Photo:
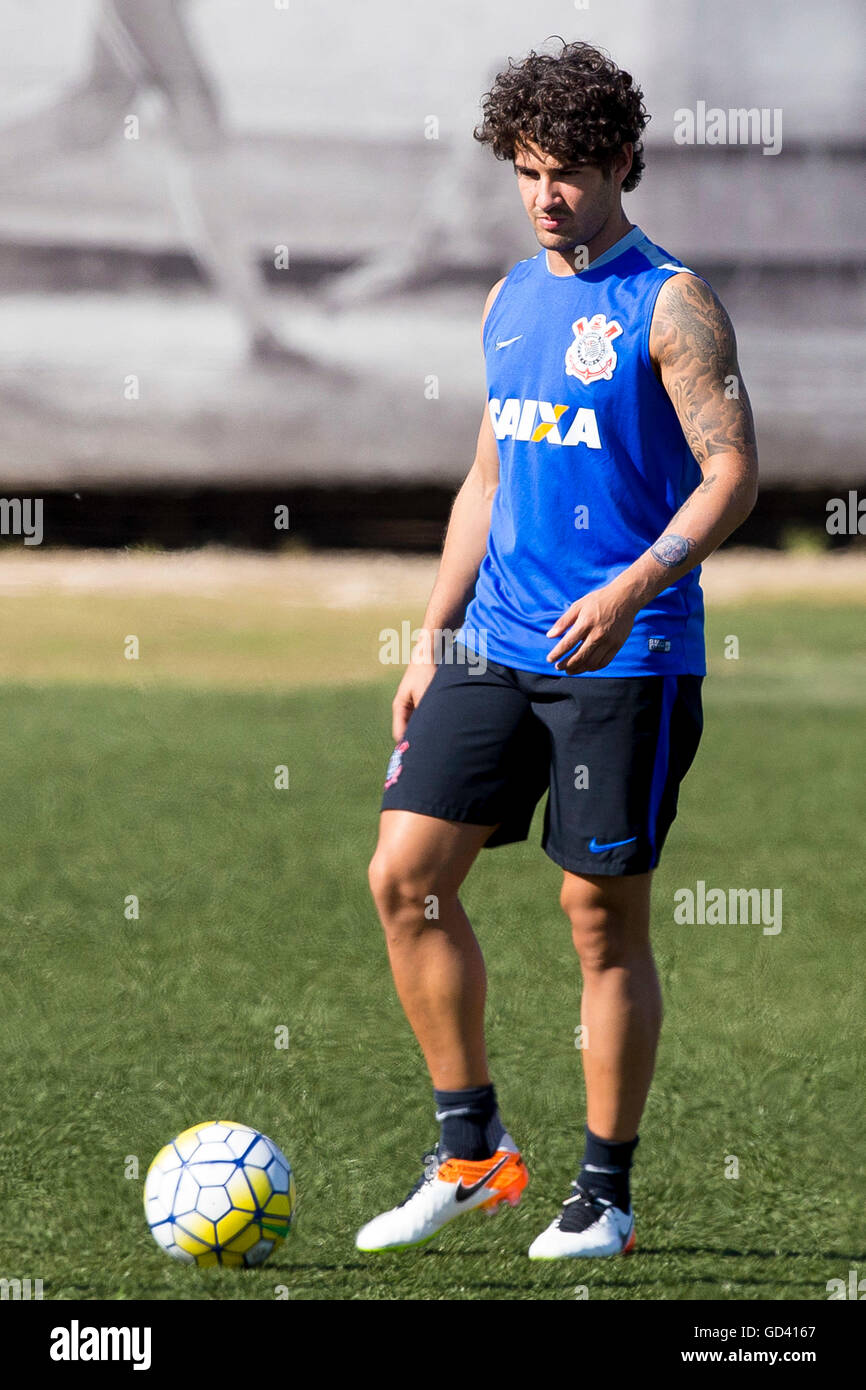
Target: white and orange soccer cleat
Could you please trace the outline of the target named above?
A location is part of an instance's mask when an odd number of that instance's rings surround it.
[[[618,1254],[631,1254],[635,1247],[635,1222],[632,1208],[627,1212],[583,1190],[577,1183],[573,1183],[571,1196],[564,1202],[560,1215],[538,1236],[529,1249],[529,1257],[533,1259],[551,1259],[585,1257],[607,1257]]]
[[[516,1207],[529,1180],[528,1170],[508,1133],[502,1136],[496,1152],[489,1158],[476,1161],[450,1157],[440,1161],[438,1147],[424,1156],[424,1172],[406,1198],[396,1207],[372,1219],[357,1233],[356,1246],[361,1251],[395,1250],[419,1245],[429,1240],[446,1224],[458,1216],[479,1208],[489,1212],[495,1211],[503,1202]]]

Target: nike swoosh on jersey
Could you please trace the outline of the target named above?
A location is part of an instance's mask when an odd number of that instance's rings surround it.
[[[459,1203],[467,1200],[482,1188],[504,1165],[510,1156],[506,1154],[499,1162],[471,1186],[465,1187],[462,1181],[462,1177],[458,1179],[455,1192],[455,1200]]]
[[[599,844],[594,836],[588,844],[589,852],[598,853],[617,847],[620,847],[633,842],[637,841],[637,836],[617,842],[612,842],[604,844]]]
[[[525,335],[521,334],[510,339],[496,342],[495,346],[495,350],[499,350],[522,338]]]

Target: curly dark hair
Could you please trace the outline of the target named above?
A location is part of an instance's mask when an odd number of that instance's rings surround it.
[[[509,57],[509,67],[497,75],[491,89],[482,99],[483,121],[473,132],[475,140],[490,146],[498,159],[514,160],[516,147],[530,140],[545,153],[564,160],[586,162],[610,172],[616,154],[625,143],[634,144],[633,164],[621,187],[625,193],[636,188],[644,168],[642,133],[650,118],[643,104],[643,94],[629,73],[619,68],[605,52],[585,42],[568,43],[560,38],[563,48],[558,54],[530,52],[519,64]]]

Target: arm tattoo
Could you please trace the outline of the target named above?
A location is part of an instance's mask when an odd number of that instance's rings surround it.
[[[692,453],[702,467],[715,453],[732,452],[755,457],[754,424],[748,395],[739,373],[734,331],[728,315],[710,288],[695,276],[680,273],[669,278],[659,295],[651,326],[650,353],[658,375],[671,400]]]
[[[693,499],[694,495],[698,493],[705,494],[710,491],[717,478],[717,474],[714,473],[703,481],[683,502],[675,515],[669,524],[674,524],[689,507]]]
[[[677,568],[683,563],[697,543],[694,539],[672,534],[665,534],[651,548],[651,555],[667,568]]]

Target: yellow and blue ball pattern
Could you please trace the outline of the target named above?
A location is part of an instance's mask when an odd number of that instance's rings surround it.
[[[158,1244],[172,1257],[188,1264],[249,1267],[262,1264],[289,1232],[295,1209],[295,1182],[289,1161],[273,1141],[251,1127],[224,1121],[202,1123],[185,1130],[158,1153],[148,1169],[144,1190],[144,1204],[149,1227]]]

